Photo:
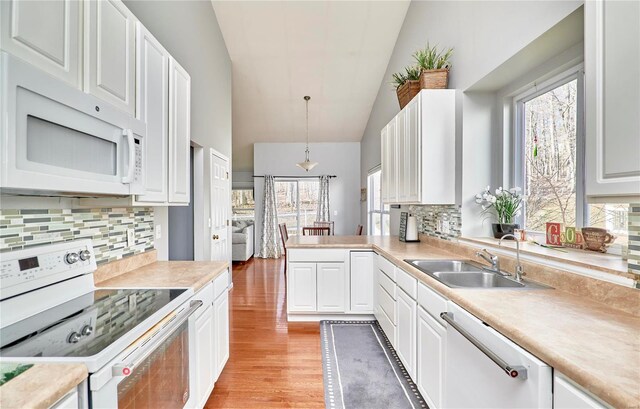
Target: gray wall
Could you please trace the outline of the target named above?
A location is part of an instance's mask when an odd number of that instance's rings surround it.
[[[210,162],[209,147],[214,149],[231,159],[232,147],[231,138],[232,80],[231,61],[211,3],[207,1],[158,1],[124,0],[126,5],[142,23],[186,70],[191,75],[191,139],[195,144],[204,148],[203,186],[196,186],[196,189],[203,189],[203,221],[208,221],[210,212],[209,195],[209,170]],[[157,244],[160,258],[167,258],[167,238],[170,233],[166,209],[160,209],[156,214],[156,224],[162,225],[162,237]],[[201,234],[194,250],[197,259],[209,259],[210,252],[208,228],[200,229]]]
[[[305,143],[254,143],[254,174],[259,175],[266,175],[303,176],[328,174],[338,176],[330,181],[330,200],[331,220],[335,221],[335,234],[353,234],[360,219],[360,143],[316,143],[310,144],[310,160],[320,162],[312,171],[307,172],[297,167],[296,163],[304,160]],[[256,178],[254,182],[256,210],[256,245],[258,250],[260,242],[262,216],[261,212],[264,190],[264,182],[262,178]],[[339,213],[334,216],[334,210]]]
[[[472,195],[488,184],[497,184],[499,179],[491,160],[495,159],[497,147],[493,137],[496,116],[495,93],[468,95],[463,92],[502,64],[581,5],[583,1],[413,1],[410,6],[372,110],[361,144],[361,186],[366,186],[366,177],[368,170],[380,164],[380,131],[399,111],[395,90],[388,84],[391,74],[411,63],[411,54],[428,40],[433,44],[455,48],[449,86],[459,90],[459,123],[457,139],[457,200],[463,207],[463,235],[482,235],[489,226],[482,226],[482,218],[475,217],[478,210],[472,203]],[[361,208],[362,220],[366,221],[366,209],[364,203]]]

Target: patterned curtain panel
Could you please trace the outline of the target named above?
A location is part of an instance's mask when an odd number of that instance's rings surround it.
[[[261,241],[258,257],[265,258],[279,258],[282,254],[278,226],[278,220],[276,203],[275,184],[274,177],[270,175],[265,175],[264,180],[264,190],[263,211]]]
[[[329,195],[329,184],[330,176],[324,175],[320,177],[319,194],[316,221],[330,221]]]

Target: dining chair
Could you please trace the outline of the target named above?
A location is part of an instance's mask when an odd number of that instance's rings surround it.
[[[286,279],[287,265],[287,252],[286,243],[288,239],[288,233],[286,223],[282,223],[278,225],[282,242],[284,257],[285,264],[284,269],[284,275]]]
[[[303,227],[302,232],[303,230],[303,236],[326,236],[330,234],[330,228],[328,227]]]
[[[329,227],[330,229],[330,235],[335,235],[334,222],[335,221],[314,221],[314,227]]]
[[[362,235],[363,231],[363,225],[361,225],[359,224],[356,229],[356,231],[355,235],[359,236]]]

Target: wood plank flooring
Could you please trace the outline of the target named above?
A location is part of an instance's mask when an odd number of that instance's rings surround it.
[[[284,260],[254,259],[243,265],[233,265],[233,288],[230,293],[230,357],[205,407],[209,409],[218,408],[324,408],[323,377],[319,327],[319,323],[287,323],[286,311],[285,283],[283,272]]]

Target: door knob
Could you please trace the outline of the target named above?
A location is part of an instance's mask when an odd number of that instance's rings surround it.
[[[219,236],[217,235],[213,235],[212,238],[214,240],[218,240],[219,238]]]

